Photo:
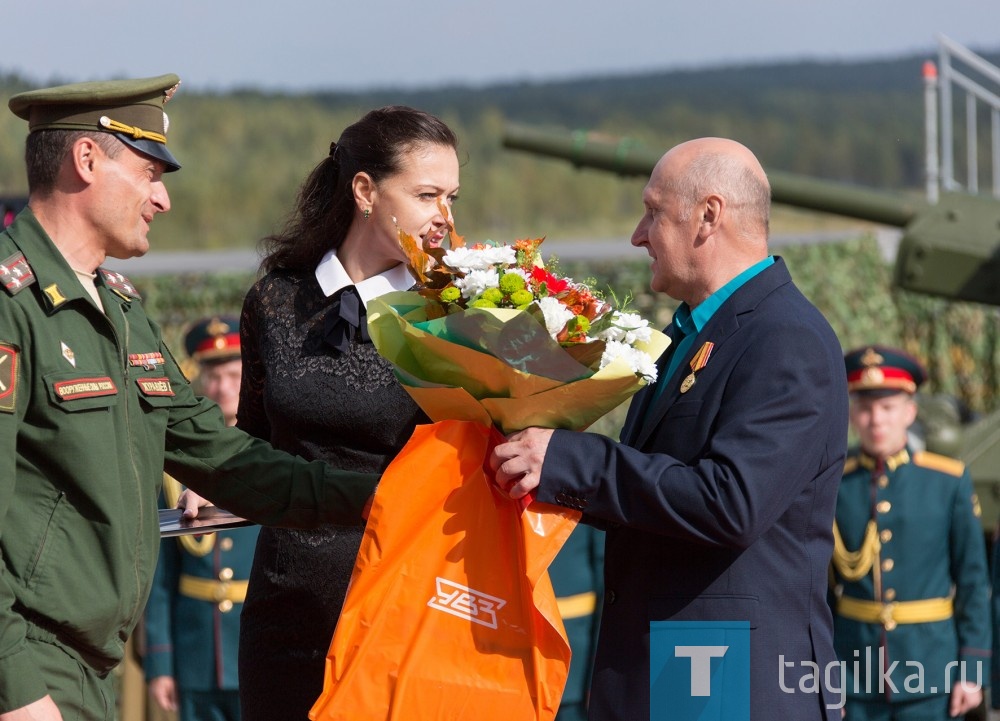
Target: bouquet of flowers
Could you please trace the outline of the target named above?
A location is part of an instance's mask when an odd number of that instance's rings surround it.
[[[329,652],[324,690],[309,716],[316,720],[364,719],[372,721],[471,718],[487,721],[528,718],[549,721],[556,713],[568,670],[569,647],[546,569],[578,521],[580,512],[530,501],[514,502],[498,493],[484,469],[492,449],[508,433],[531,426],[582,430],[657,377],[655,362],[670,341],[636,315],[614,306],[590,286],[559,275],[554,263],[544,264],[539,253],[542,238],[468,246],[452,227],[449,248],[425,248],[401,230],[400,239],[418,290],[386,294],[368,303],[369,334],[382,356],[392,362],[401,383],[434,423],[420,428],[384,473],[374,499],[345,604]]]

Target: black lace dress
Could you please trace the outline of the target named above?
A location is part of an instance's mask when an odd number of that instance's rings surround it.
[[[429,422],[395,378],[389,364],[379,356],[372,344],[353,337],[346,353],[341,354],[324,339],[324,321],[333,298],[325,297],[313,273],[274,272],[261,279],[246,296],[241,322],[244,364],[238,425],[254,435],[268,440],[276,447],[308,459],[321,459],[347,471],[382,472],[409,438],[416,424]],[[240,696],[243,721],[303,721],[322,690],[325,658],[344,599],[364,528],[329,526],[313,531],[263,528],[259,536],[246,601],[242,610],[239,655]]]

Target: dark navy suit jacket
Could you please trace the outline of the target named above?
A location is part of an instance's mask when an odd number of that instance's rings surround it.
[[[648,408],[653,386],[638,393],[631,405],[620,443],[595,434],[555,431],[546,453],[537,500],[582,509],[586,519],[606,527],[605,593],[589,717],[594,721],[649,719],[649,625],[652,620],[747,620],[751,627],[751,719],[840,720],[837,694],[819,690],[807,677],[818,664],[821,683],[827,668],[838,670],[832,640],[832,621],[826,595],[836,497],[846,451],[848,397],[841,347],[829,324],[794,285],[781,258],[737,290],[710,318],[652,408]],[[708,362],[685,393],[680,392],[690,359],[706,340],[715,344]]]

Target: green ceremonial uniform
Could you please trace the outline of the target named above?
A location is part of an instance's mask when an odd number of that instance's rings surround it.
[[[875,460],[858,451],[849,452],[838,497],[833,574],[842,597],[833,600],[835,611],[835,645],[845,673],[842,682],[848,699],[902,704],[947,694],[962,676],[971,683],[988,684],[988,659],[991,647],[988,575],[978,504],[970,477],[961,462],[931,453],[904,450],[878,466]],[[885,676],[895,688],[881,678],[883,669],[892,669]],[[874,613],[878,618],[860,619]]]
[[[570,646],[572,655],[568,676],[555,721],[585,721],[591,676],[599,626],[599,601],[603,594],[604,532],[586,524],[579,524],[573,531],[549,567],[549,573]]]
[[[0,236],[0,386],[0,712],[18,708],[51,693],[57,702],[80,689],[80,679],[65,679],[66,689],[48,672],[52,648],[77,660],[85,672],[103,679],[121,660],[126,640],[145,607],[159,547],[157,501],[164,469],[205,497],[234,512],[262,523],[308,528],[322,522],[355,525],[377,479],[371,475],[343,473],[284,454],[234,428],[226,427],[216,404],[195,395],[162,340],[159,328],[147,318],[137,293],[122,275],[99,270],[95,283],[105,312],[101,312],[28,208]],[[106,699],[70,701],[87,710],[109,703]]]

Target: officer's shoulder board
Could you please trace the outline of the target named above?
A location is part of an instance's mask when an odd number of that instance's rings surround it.
[[[914,454],[912,463],[917,466],[934,470],[957,477],[961,477],[965,469],[965,464],[960,460],[926,451],[921,451]]]
[[[103,278],[104,282],[111,290],[127,300],[141,300],[141,296],[134,286],[127,277],[120,273],[100,268],[100,272]]]
[[[848,455],[845,461],[843,472],[844,475],[851,473],[858,468],[860,463],[858,455]]]
[[[23,253],[17,252],[0,262],[0,282],[8,293],[13,296],[25,288],[37,282],[35,277]]]

